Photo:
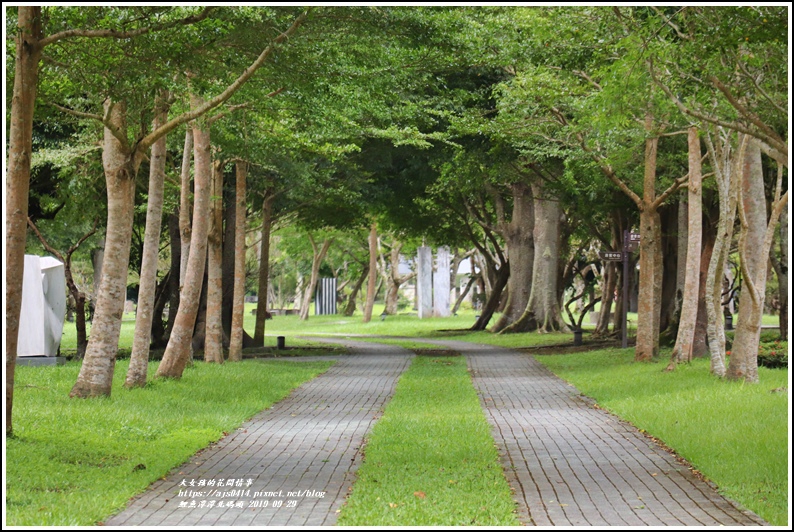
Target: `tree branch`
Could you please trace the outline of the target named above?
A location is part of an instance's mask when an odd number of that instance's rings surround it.
[[[195,23],[207,18],[212,10],[216,9],[217,6],[208,6],[200,13],[196,15],[192,15],[186,18],[155,26],[128,31],[121,31],[108,29],[104,30],[93,30],[79,29],[67,30],[56,33],[39,41],[39,46],[44,47],[55,42],[69,38],[77,37],[127,39],[156,31],[165,30],[180,25],[187,25]]]
[[[289,38],[304,22],[313,8],[310,7],[295,19],[291,26],[272,41],[251,65],[230,85],[219,95],[209,100],[197,108],[171,120],[145,137],[139,144],[139,149],[145,151],[158,139],[183,124],[199,117],[225,102],[261,67],[277,46]]]

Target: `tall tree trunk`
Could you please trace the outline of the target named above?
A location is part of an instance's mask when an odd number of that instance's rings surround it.
[[[372,222],[368,239],[369,255],[369,275],[366,300],[363,315],[363,322],[367,323],[371,320],[375,299],[375,291],[377,280],[378,239],[376,222]]]
[[[699,297],[702,238],[702,227],[701,150],[697,127],[690,127],[688,131],[688,157],[689,173],[688,196],[688,238],[685,281],[681,314],[676,341],[672,354],[672,364],[691,362]]]
[[[245,286],[245,267],[246,247],[245,243],[246,225],[246,188],[247,164],[241,160],[236,162],[236,179],[235,198],[236,202],[235,217],[235,259],[231,333],[229,353],[229,361],[242,361],[244,308]]]
[[[765,295],[768,257],[777,223],[788,198],[788,191],[780,198],[783,170],[779,165],[775,198],[772,214],[767,225],[766,205],[760,147],[757,140],[751,138],[747,144],[742,168],[739,211],[742,229],[739,245],[741,265],[744,283],[739,308],[739,316],[726,377],[733,380],[742,380],[753,383],[758,382],[757,359]]]
[[[507,252],[510,264],[510,276],[508,280],[508,299],[505,310],[498,321],[494,325],[491,330],[495,332],[499,332],[509,325],[519,320],[527,307],[533,282],[533,270],[535,258],[535,245],[534,241],[535,219],[534,203],[532,190],[527,184],[520,182],[512,185],[513,205],[511,220],[509,224],[504,224],[501,232],[506,244]]]
[[[720,212],[716,236],[708,269],[706,285],[709,292],[706,298],[707,324],[707,334],[710,357],[710,368],[712,373],[724,378],[726,370],[726,343],[722,307],[722,297],[724,273],[732,238],[738,200],[742,158],[746,146],[742,140],[735,153],[731,150],[730,137],[723,137],[722,143],[715,145],[708,130],[705,139],[707,143],[710,158],[715,172],[718,191]]]
[[[156,373],[157,377],[180,378],[191,355],[191,344],[203,282],[207,250],[207,240],[210,194],[211,165],[210,144],[210,131],[205,119],[194,123],[194,144],[195,184],[192,232],[190,240],[190,248],[184,284],[181,292],[179,309],[165,353]],[[202,104],[202,100],[193,94],[191,101],[192,109]]]
[[[402,244],[395,241],[389,253],[389,268],[383,267],[383,277],[386,282],[385,313],[389,315],[393,315],[397,314],[399,297],[399,290],[402,285],[415,277],[415,273],[403,275],[399,275],[400,257],[400,253],[402,248]]]
[[[107,187],[108,209],[102,279],[98,295],[91,333],[83,363],[77,380],[70,393],[70,397],[110,396],[125,299],[134,212],[135,177],[140,163],[139,153],[130,154],[106,126],[104,130],[103,163]],[[106,99],[105,109],[110,125],[117,131],[126,132],[126,105],[122,102],[112,103]]]
[[[10,119],[6,187],[6,290],[5,307],[6,329],[6,436],[13,433],[12,419],[14,383],[22,292],[25,247],[27,234],[28,204],[32,147],[32,128],[38,80],[38,67],[42,52],[39,41],[43,36],[41,12],[41,6],[19,6],[18,11],[14,73],[14,83]]]
[[[181,170],[180,206],[179,211],[179,220],[181,249],[180,278],[179,290],[182,291],[184,285],[191,243],[192,226],[191,221],[192,204],[191,197],[191,157],[193,150],[193,131],[192,127],[187,127],[185,137]]]
[[[254,346],[264,346],[265,322],[267,315],[267,309],[269,274],[269,266],[270,236],[272,228],[272,207],[275,196],[273,192],[272,188],[266,188],[262,210],[263,221],[262,226],[261,249],[259,265],[258,292],[257,292],[258,298],[256,312],[256,318],[254,338]]]
[[[208,260],[207,264],[208,286],[207,293],[206,326],[204,349],[204,362],[223,364],[224,359],[223,348],[223,336],[222,317],[223,295],[222,244],[223,226],[223,165],[221,161],[215,161],[212,166],[212,172],[210,189],[210,206],[207,251]]]
[[[656,178],[656,164],[658,144],[658,136],[651,136],[646,140],[643,196],[640,217],[640,270],[637,336],[635,355],[635,361],[648,361],[658,355],[661,299],[662,268],[660,218],[656,202],[655,182]],[[649,114],[646,118],[646,130],[650,131],[652,126],[652,118]]]
[[[300,311],[300,320],[304,321],[308,319],[311,302],[317,283],[319,275],[319,269],[334,238],[329,238],[325,240],[319,250],[315,241],[310,233],[308,234],[313,250],[313,255],[311,275],[309,284],[305,290],[303,300]],[[371,271],[369,275],[374,275]]]
[[[152,146],[151,149],[147,212],[135,327],[131,357],[124,386],[128,388],[143,387],[146,383],[157,279],[157,270],[162,219],[166,155],[166,136],[162,135]],[[161,93],[156,98],[153,131],[167,122],[169,105],[167,103],[168,93]]]
[[[561,218],[562,213],[559,201],[555,198],[549,198],[541,181],[535,180],[531,186],[534,199],[534,262],[532,272],[532,284],[529,299],[522,315],[518,320],[503,330],[504,333],[521,332],[536,330],[540,332],[568,331],[568,326],[563,322],[558,292]],[[513,265],[511,260],[511,273]]]

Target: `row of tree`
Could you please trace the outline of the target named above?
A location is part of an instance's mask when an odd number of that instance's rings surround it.
[[[620,250],[625,229],[640,231],[637,361],[657,356],[662,332],[678,324],[674,360],[684,361],[708,346],[715,374],[753,381],[770,251],[781,288],[787,281],[787,8],[778,6],[653,8],[385,7],[171,7],[7,8],[15,39],[8,47],[11,91],[7,183],[7,429],[10,433],[22,267],[28,224],[67,259],[94,228],[104,237],[104,257],[90,338],[72,397],[109,395],[131,262],[140,275],[136,335],[127,386],[144,385],[153,330],[168,343],[157,376],[179,377],[190,359],[200,313],[206,361],[222,362],[225,343],[231,360],[240,359],[243,345],[261,345],[264,338],[271,232],[274,226],[302,227],[313,250],[307,297],[334,238],[328,227],[361,231],[360,247],[348,246],[357,289],[368,281],[364,320],[370,319],[377,278],[377,235],[397,234],[391,261],[399,260],[400,243],[420,239],[477,251],[489,297],[474,328],[485,329],[496,311],[503,311],[494,332],[564,329],[562,293],[593,268],[593,249]],[[739,321],[728,369],[720,311],[723,275],[736,233],[743,281]],[[257,326],[251,339],[242,330],[246,231],[260,233]],[[600,332],[606,332],[611,307],[628,304],[613,295],[622,273],[611,262],[603,267]],[[165,242],[170,260],[158,276],[158,257]],[[159,318],[167,301],[173,313],[165,325]],[[149,172],[148,186],[136,177],[142,169]]]

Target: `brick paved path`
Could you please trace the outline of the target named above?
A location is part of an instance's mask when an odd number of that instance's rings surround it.
[[[115,526],[307,526],[332,525],[351,485],[362,455],[358,449],[393,392],[397,379],[409,365],[411,353],[396,347],[361,344],[367,354],[340,357],[337,363],[324,374],[297,389],[286,399],[257,415],[237,431],[197,454],[165,479],[154,484],[120,513],[108,519],[105,524]],[[214,482],[214,487],[198,486],[201,480]],[[222,479],[225,487],[217,486]]]
[[[597,409],[574,388],[555,376],[529,355],[486,346],[477,346],[464,342],[444,341],[435,343],[453,348],[466,355],[472,376],[501,454],[506,475],[519,504],[519,514],[524,523],[547,526],[665,526],[765,525],[764,521],[750,512],[743,512],[718,494],[712,486],[697,478],[670,453],[639,433],[637,429],[602,410]]]

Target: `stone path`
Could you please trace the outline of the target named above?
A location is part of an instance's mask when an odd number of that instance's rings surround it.
[[[499,348],[452,341],[416,339],[454,349],[466,355],[472,376],[501,454],[506,476],[514,491],[523,523],[545,526],[727,526],[767,524],[750,512],[739,510],[657,444],[626,423],[599,409],[572,387],[549,372],[529,355]],[[107,520],[106,525],[141,526],[325,526],[335,524],[337,512],[350,489],[362,456],[360,445],[394,391],[397,379],[409,365],[411,353],[397,347],[340,339],[324,341],[352,346],[354,355],[340,357],[331,370],[294,391],[291,396],[253,418],[239,430],[201,452],[162,481],[156,483],[125,510]]]
[[[494,347],[451,341],[433,342],[459,351],[467,357],[472,376],[501,454],[506,475],[518,501],[520,518],[527,524],[547,526],[708,526],[765,525],[764,521],[750,512],[742,511],[717,493],[711,485],[699,479],[672,455],[629,424],[602,410],[597,409],[574,388],[555,376],[529,355]]]
[[[410,363],[411,353],[400,348],[362,343],[352,355],[338,357],[338,362],[324,374],[298,388],[286,399],[257,415],[238,430],[202,451],[133,501],[125,510],[107,520],[105,525],[118,526],[308,526],[333,525],[350,487],[362,456],[359,447],[392,395],[398,378]]]

